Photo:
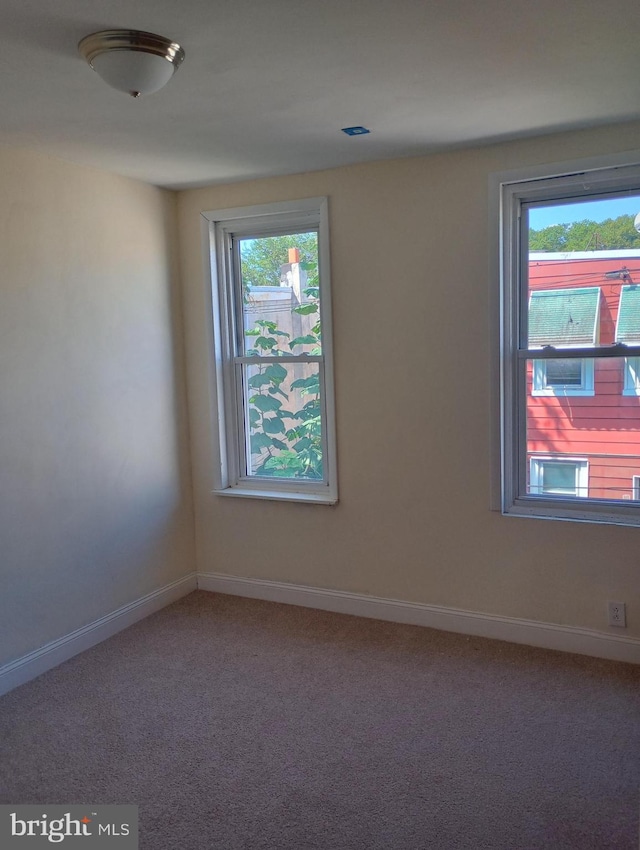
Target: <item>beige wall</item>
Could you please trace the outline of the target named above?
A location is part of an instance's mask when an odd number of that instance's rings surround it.
[[[139,183],[23,151],[0,149],[0,536],[0,663],[19,657],[193,570],[193,532],[175,230],[175,195]]]
[[[640,124],[631,124],[412,159],[392,161],[185,192],[178,197],[185,312],[199,570],[291,582],[607,631],[605,600],[626,601],[630,635],[640,636],[640,529],[508,518],[490,510],[491,383],[490,379],[488,174],[505,169],[640,148]],[[334,507],[233,499],[212,495],[205,305],[199,222],[199,211],[320,195],[329,195],[335,344],[340,502]]]

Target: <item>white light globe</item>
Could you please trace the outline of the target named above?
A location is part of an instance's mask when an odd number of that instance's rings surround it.
[[[134,95],[144,95],[154,93],[166,85],[173,75],[175,67],[170,61],[160,56],[140,51],[114,50],[97,55],[92,62],[93,68],[102,78],[106,82],[115,89]]]

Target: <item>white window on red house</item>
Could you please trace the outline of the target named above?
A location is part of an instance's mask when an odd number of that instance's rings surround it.
[[[640,477],[640,165],[627,168],[602,169],[546,178],[539,174],[500,180],[502,230],[501,375],[502,511],[507,514],[640,525],[640,509],[636,482]]]
[[[640,285],[626,285],[621,288],[620,301],[616,325],[616,342],[626,345],[640,345]],[[623,395],[636,396],[640,395],[640,357],[626,357],[624,364]],[[632,272],[628,272],[629,278]]]
[[[595,345],[598,340],[600,290],[598,286],[578,289],[538,290],[531,292],[529,307],[529,341],[531,347]],[[593,360],[559,358],[544,360],[535,360],[533,364],[533,395],[594,395],[594,377]]]
[[[566,496],[588,497],[588,461],[582,460],[551,458],[532,458],[530,474],[530,493]]]

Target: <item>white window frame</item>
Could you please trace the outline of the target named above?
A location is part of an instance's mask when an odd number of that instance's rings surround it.
[[[580,397],[594,396],[594,360],[582,359],[580,363],[581,367],[581,385],[547,385],[547,360],[535,360],[533,364],[532,391],[532,396],[546,396],[563,397],[567,396]]]
[[[334,504],[338,501],[331,311],[328,198],[309,198],[294,201],[205,212],[201,214],[205,273],[211,318],[210,355],[213,366],[210,383],[215,462],[213,489],[218,495],[317,503]],[[259,362],[256,358],[243,356],[238,329],[241,309],[239,258],[234,256],[233,237],[263,237],[316,230],[318,234],[318,255],[320,318],[322,325],[322,353],[318,355],[290,355],[276,358],[281,363],[314,362],[319,364],[323,432],[323,481],[249,476],[246,470],[246,451],[247,439],[242,412],[242,386],[237,374],[243,362]]]
[[[640,395],[640,357],[625,357],[624,363],[623,384],[623,396],[636,396]]]
[[[526,243],[527,203],[557,205],[563,201],[569,203],[595,196],[622,197],[631,192],[640,192],[640,152],[536,167],[490,175],[490,205],[495,251],[491,259],[492,300],[496,359],[493,366],[496,421],[493,440],[493,450],[495,474],[492,480],[492,507],[509,516],[605,523],[624,525],[640,525],[640,508],[620,501],[574,497],[548,496],[527,492],[526,376],[527,361],[572,357],[590,359],[605,357],[640,357],[640,346],[620,345],[584,347],[530,348],[526,347],[528,257],[519,248]]]
[[[561,464],[574,467],[575,475],[575,498],[588,498],[588,484],[589,476],[587,459],[561,456],[532,456],[530,460],[530,492],[548,496],[552,495],[544,491],[544,465],[548,463]],[[557,494],[552,498],[558,498]]]

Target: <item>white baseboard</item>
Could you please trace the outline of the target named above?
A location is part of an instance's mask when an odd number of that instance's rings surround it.
[[[245,578],[215,573],[193,574],[163,587],[107,615],[0,668],[0,695],[36,677],[199,588],[204,590],[301,606],[371,618],[426,627],[614,660],[640,664],[640,640],[593,630],[486,614],[420,603],[416,603],[273,581]]]
[[[137,600],[18,659],[0,667],[0,696],[20,685],[25,683],[113,635],[197,589],[196,573],[192,573],[188,576],[171,583]]]
[[[280,582],[246,578],[214,573],[198,573],[198,589],[307,607],[406,624],[416,625],[544,648],[626,662],[640,664],[640,639],[588,629],[493,615],[433,605],[381,598],[348,592],[329,590]]]

